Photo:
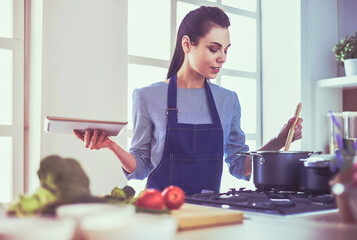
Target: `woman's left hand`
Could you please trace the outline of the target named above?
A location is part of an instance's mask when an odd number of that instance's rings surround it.
[[[285,146],[286,140],[288,136],[290,129],[290,128],[293,124],[296,118],[297,117],[292,117],[294,118],[289,119],[288,123],[285,124],[279,133],[277,137],[278,142],[282,145]],[[292,141],[293,142],[302,138],[302,125],[303,119],[301,118],[299,118],[295,126],[295,130]]]
[[[289,134],[290,128],[293,124],[296,118],[297,117],[292,117],[283,127],[277,136],[272,139],[266,144],[259,149],[257,150],[262,151],[278,151],[285,146],[287,138]],[[303,119],[299,118],[295,126],[295,130],[292,141],[294,141],[298,140],[302,138],[302,125]]]
[[[99,130],[89,131],[91,130],[86,130],[84,134],[82,134],[79,132],[75,130],[73,131],[77,138],[83,141],[86,148],[88,148],[92,150],[98,150],[100,149],[109,147],[113,142],[107,135],[106,137],[106,132],[104,131],[99,132]]]

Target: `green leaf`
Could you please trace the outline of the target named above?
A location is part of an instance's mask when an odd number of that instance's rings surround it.
[[[357,56],[357,50],[356,52],[357,44],[357,32],[356,30],[355,35],[348,36],[350,35],[348,35],[343,39],[342,39],[334,46],[333,51],[335,54],[337,61],[342,61],[342,62],[347,59],[356,58]]]

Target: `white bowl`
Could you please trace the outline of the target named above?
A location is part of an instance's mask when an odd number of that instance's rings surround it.
[[[104,203],[82,203],[78,204],[73,204],[63,205],[57,208],[56,211],[56,215],[61,218],[68,217],[75,219],[76,221],[80,221],[82,218],[86,216],[100,214],[104,212],[119,211],[123,214],[129,215],[133,215],[135,213],[135,209],[133,206],[125,204],[119,205],[110,204]]]
[[[102,203],[82,203],[80,204],[70,204],[61,206],[56,209],[56,214],[58,218],[70,218],[75,220],[76,224],[75,239],[84,239],[83,234],[79,226],[79,225],[83,218],[90,216],[94,216],[96,218],[97,215],[101,215],[107,213],[113,213],[111,212],[117,213],[123,216],[128,217],[135,215],[135,207],[131,205],[121,204],[123,205],[118,205]]]
[[[37,217],[16,218],[12,217],[13,218],[4,218],[0,219],[0,239],[15,240],[27,240],[31,239],[36,240],[71,240],[74,234],[75,226],[75,222],[70,219],[57,219]]]
[[[85,217],[80,223],[80,227],[86,239],[91,240],[114,240],[119,239],[142,240],[152,239],[159,240],[171,240],[175,238],[177,227],[177,223],[175,219],[168,215],[159,215],[138,213],[128,218],[116,212],[109,213],[111,214],[106,213],[101,215]]]

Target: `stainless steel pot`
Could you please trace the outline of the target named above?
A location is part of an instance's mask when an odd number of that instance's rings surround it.
[[[295,191],[299,190],[300,186],[300,172],[301,166],[300,159],[305,159],[309,157],[313,154],[319,154],[322,152],[304,151],[253,151],[251,152],[241,152],[237,154],[242,155],[247,155],[251,156],[252,160],[253,172],[253,182],[257,189],[264,190],[269,190],[273,189],[282,190],[291,190]]]
[[[301,174],[300,189],[305,192],[316,194],[326,194],[330,193],[329,181],[333,177],[334,173],[331,171],[330,166],[333,155],[322,155],[318,157],[311,157],[307,159],[301,159]]]

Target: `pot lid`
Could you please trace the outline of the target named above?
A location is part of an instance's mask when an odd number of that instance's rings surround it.
[[[250,153],[263,154],[319,154],[322,152],[306,151],[250,151]]]
[[[335,158],[335,155],[333,154],[328,154],[324,155],[314,155],[310,157],[305,159],[301,159],[300,161],[303,161],[305,167],[326,167],[330,166],[330,162]]]

